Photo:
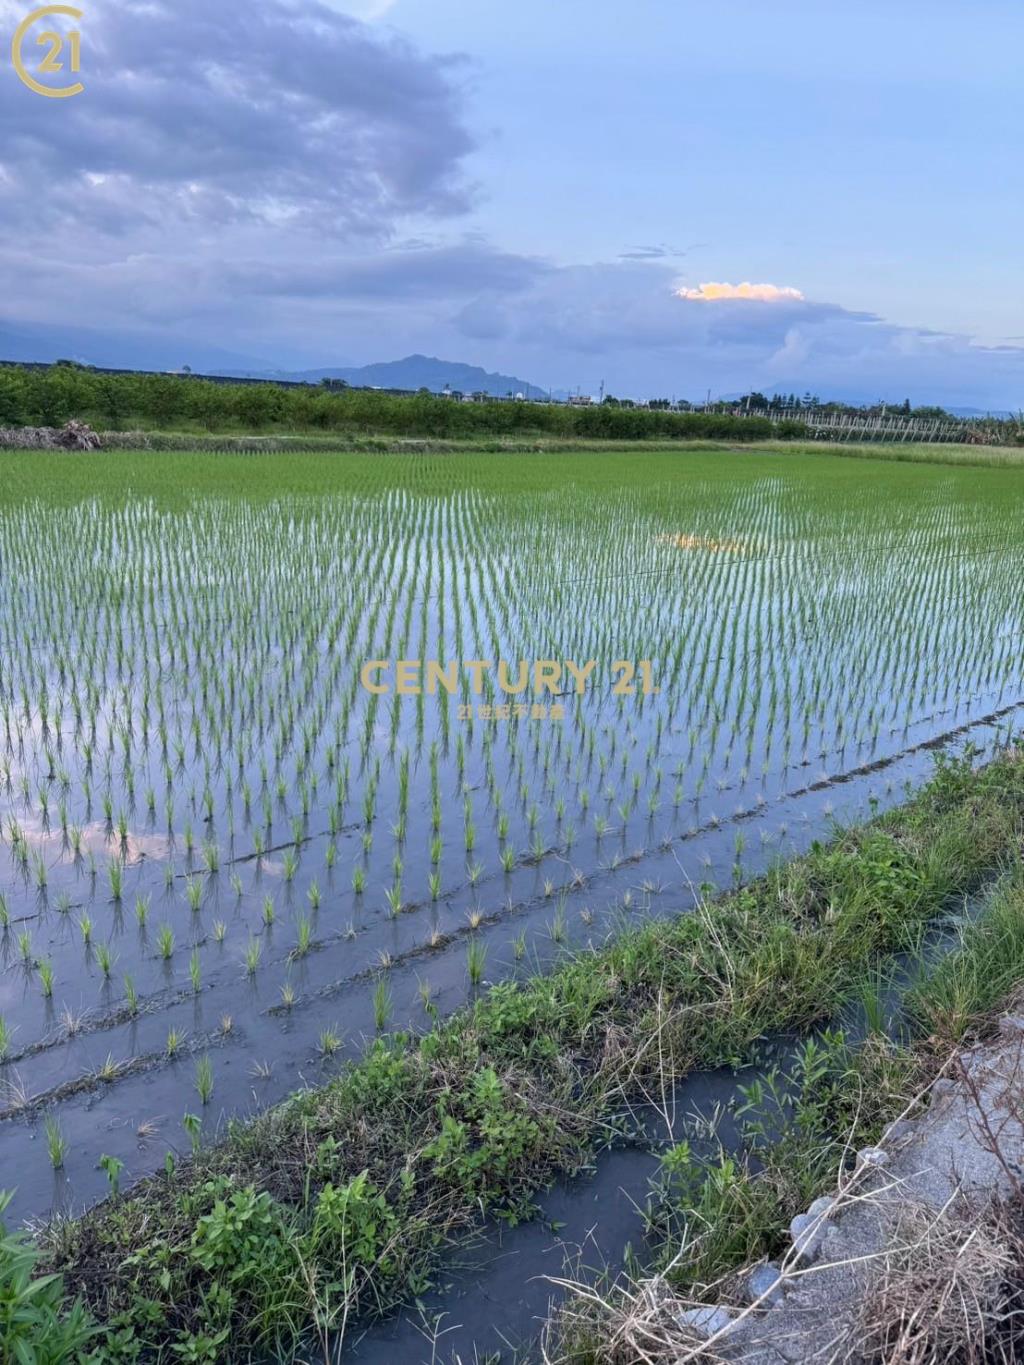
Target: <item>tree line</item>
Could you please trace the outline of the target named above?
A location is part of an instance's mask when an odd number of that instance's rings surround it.
[[[59,364],[46,368],[0,367],[0,426],[59,426],[74,418],[104,430],[288,431],[305,433],[370,434],[447,438],[527,433],[599,439],[686,439],[717,438],[747,440],[804,436],[807,430],[799,419],[774,425],[766,418],[741,418],[725,413],[683,413],[609,405],[574,407],[517,401],[463,403],[425,392],[403,396],[376,390],[350,388],[334,391],[321,387],[284,387],[272,383],[224,384],[185,375],[109,374],[74,365]]]

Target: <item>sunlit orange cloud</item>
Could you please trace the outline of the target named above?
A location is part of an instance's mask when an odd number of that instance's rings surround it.
[[[764,302],[787,301],[802,301],[805,297],[798,289],[787,287],[779,287],[772,284],[755,284],[748,282],[734,285],[729,283],[706,282],[701,284],[698,288],[682,288],[676,292],[679,297],[689,300],[707,301],[730,300],[752,300]]]

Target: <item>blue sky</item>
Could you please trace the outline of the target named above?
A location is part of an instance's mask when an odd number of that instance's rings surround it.
[[[1019,4],[890,1],[693,4],[638,0],[628,6],[523,0],[497,23],[492,8],[448,0],[397,0],[384,17],[424,41],[468,50],[478,61],[472,96],[473,123],[487,138],[473,166],[489,192],[478,219],[490,234],[565,262],[610,259],[632,242],[689,248],[685,272],[717,279],[769,279],[798,285],[811,295],[912,323],[999,338],[1024,330],[1024,257],[1018,249],[1022,190],[1016,170],[1024,109],[1019,63],[1024,14]]]
[[[420,351],[497,368],[541,384],[651,396],[811,386],[823,393],[999,407],[1024,406],[1024,263],[1019,249],[1022,7],[1007,0],[878,3],[635,0],[631,5],[523,0],[513,9],[453,0],[265,0],[240,35],[235,11],[190,0],[92,0],[82,27],[86,93],[72,102],[42,101],[10,78],[0,84],[6,136],[0,158],[8,321],[58,323],[69,304],[98,327],[160,329],[287,365],[363,363]],[[800,295],[708,298],[707,283],[773,285]],[[40,209],[40,191],[55,178],[76,191]],[[5,22],[24,6],[0,0]]]

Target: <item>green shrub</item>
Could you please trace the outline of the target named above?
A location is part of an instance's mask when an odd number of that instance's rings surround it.
[[[317,1200],[308,1241],[311,1252],[332,1264],[344,1267],[345,1289],[350,1290],[358,1269],[368,1272],[375,1268],[385,1275],[391,1270],[392,1261],[387,1249],[398,1231],[398,1221],[384,1196],[369,1180],[368,1173],[364,1171],[345,1186],[338,1188],[329,1183],[321,1190]]]
[[[257,1194],[254,1188],[232,1189],[230,1181],[223,1177],[203,1185],[202,1194],[213,1198],[213,1205],[209,1213],[199,1218],[192,1239],[192,1256],[195,1263],[207,1271],[225,1278],[228,1284],[249,1282],[257,1270],[270,1271],[290,1259],[289,1233],[280,1209],[268,1192]]]

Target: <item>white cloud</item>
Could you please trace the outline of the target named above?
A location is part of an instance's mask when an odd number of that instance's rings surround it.
[[[709,282],[703,283],[697,288],[682,288],[677,291],[679,297],[691,301],[718,302],[726,300],[740,300],[764,302],[793,301],[804,301],[804,295],[800,290],[790,287],[780,287],[770,283],[756,284],[746,282],[739,284]]]

